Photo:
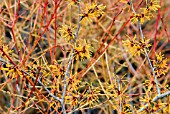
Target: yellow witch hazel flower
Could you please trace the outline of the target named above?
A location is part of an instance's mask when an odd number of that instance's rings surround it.
[[[124,46],[126,50],[128,50],[129,53],[136,56],[137,54],[139,57],[141,53],[144,53],[144,49],[146,49],[152,45],[148,44],[149,43],[149,39],[147,40],[143,40],[137,41],[136,38],[136,34],[132,40],[127,34],[127,37],[130,38],[124,41],[123,42],[123,46]]]
[[[159,7],[160,9],[159,3],[158,5],[159,1],[160,0],[150,0],[150,2],[149,3],[145,3],[147,4],[146,7],[147,8],[139,8],[143,11],[140,13],[134,14],[131,18],[132,22],[134,23],[138,22],[138,19],[142,25],[143,24],[145,20],[145,19],[150,20],[152,16],[153,18],[154,14],[153,16],[152,11],[157,11],[158,9]]]
[[[138,14],[134,14],[134,15],[131,19],[133,23],[139,22],[138,21],[139,19],[142,24],[144,21],[144,17],[142,15]]]
[[[155,11],[159,10],[157,9],[160,8],[159,2],[161,1],[159,0],[151,0],[149,1],[151,2],[147,3],[146,10]]]
[[[134,14],[134,17],[133,15],[131,19],[133,23],[139,22],[137,21],[139,20],[141,24],[143,24],[145,20],[145,19],[150,20],[152,16],[153,18],[153,15],[152,14],[148,12],[148,13]]]
[[[139,9],[143,10],[143,14],[144,14],[150,18],[151,17],[155,16],[152,14],[152,11],[156,11],[155,12],[159,9],[157,8],[160,8],[160,5],[158,3],[161,1],[157,0],[153,0],[155,1],[151,0],[148,4],[147,2],[146,8],[141,8]],[[147,19],[149,20],[151,19]]]
[[[50,67],[52,73],[58,77],[64,76],[64,74],[66,70],[66,68],[60,64],[60,65],[56,63],[53,65],[48,66]]]
[[[85,41],[85,45],[79,44],[77,44],[79,45],[74,48],[75,52],[75,59],[78,60],[84,61],[82,60],[86,59],[90,59],[92,51],[90,48],[91,48],[90,44],[87,44]]]
[[[96,17],[100,16],[105,13],[102,11],[104,10],[106,6],[101,5],[103,4],[98,5],[95,3],[93,3],[88,11],[90,13],[91,13]]]
[[[71,91],[77,91],[80,83],[80,81],[81,80],[77,79],[76,74],[77,76],[77,71],[75,74],[70,76],[68,79],[68,90]]]
[[[82,23],[91,22],[94,17],[98,17],[103,15],[104,12],[102,11],[104,10],[106,6],[101,5],[103,4],[98,5],[97,3],[92,3],[92,5],[86,4],[85,7],[83,14],[80,14],[82,18],[82,22],[81,20]]]
[[[161,52],[158,54],[156,54],[156,60],[153,60],[153,65],[155,69],[155,73],[156,72],[158,76],[162,75],[166,75],[164,74],[168,72],[167,59],[166,57],[164,60],[164,55],[161,54]]]
[[[4,52],[7,52],[5,53],[11,56],[13,52],[14,51],[10,49],[8,45],[7,45],[1,44],[3,45],[0,45]],[[4,53],[0,52],[0,56],[3,56],[3,54]]]
[[[137,48],[136,44],[135,46],[136,42],[135,44],[136,40],[136,34],[132,40],[131,39],[128,35],[126,36],[130,39],[123,41],[123,46],[128,48],[125,49],[128,49],[131,54],[134,55],[135,51],[136,53]]]
[[[60,32],[62,37],[67,39],[68,43],[69,42],[75,39],[75,35],[73,31],[73,29],[72,29],[66,25],[63,25],[62,28],[59,29],[59,33]]]

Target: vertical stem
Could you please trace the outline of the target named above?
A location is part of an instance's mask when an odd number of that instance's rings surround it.
[[[119,102],[120,114],[122,113],[122,104],[121,95],[119,94]],[[117,81],[118,83],[118,87],[119,93],[121,91],[121,89],[120,85],[121,87],[120,83],[120,79],[118,77]]]
[[[80,13],[80,2],[79,4],[80,0],[78,0],[78,11],[79,17],[77,29],[75,34],[76,40],[78,37],[78,33],[80,29],[80,22],[82,18],[80,15],[81,11]]]
[[[158,85],[158,81],[155,73],[154,68],[148,55],[146,48],[144,48],[145,55],[149,64],[152,71],[153,77],[154,77],[154,81],[155,81],[158,94],[160,95],[161,93],[160,89]],[[138,24],[140,32],[140,34],[143,41],[144,39],[144,37],[141,25],[139,18],[138,20]],[[132,10],[136,15],[136,11],[134,9],[132,1],[130,2]],[[148,0],[148,2],[149,2],[149,1]]]
[[[65,96],[66,92],[67,86],[66,78],[69,77],[70,77],[70,76],[69,72],[73,57],[74,57],[74,49],[72,49],[72,53],[70,57],[68,58],[70,58],[69,61],[68,65],[67,66],[64,78],[64,90],[63,91],[61,103],[62,107],[63,114],[66,114],[65,106],[64,101]],[[74,43],[76,43],[76,41],[78,38],[78,33],[80,29],[80,25],[81,17],[79,16],[77,29],[75,33],[75,39]],[[80,2],[79,4],[80,0],[79,0],[78,3],[78,16],[80,13]]]

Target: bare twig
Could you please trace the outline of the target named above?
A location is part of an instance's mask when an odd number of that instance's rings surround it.
[[[61,104],[62,106],[62,110],[64,114],[66,114],[65,106],[64,101],[65,96],[66,92],[67,86],[66,78],[70,76],[69,72],[72,61],[72,59],[74,55],[74,53],[72,53],[71,58],[70,56],[69,62],[67,66],[67,67],[64,78],[64,88],[62,96]]]
[[[4,63],[10,64],[10,63],[1,58],[0,57],[0,61]]]
[[[122,99],[120,94],[119,95],[119,103],[120,113],[122,113],[122,100],[120,99]],[[121,90],[120,79],[119,78],[115,79],[117,80],[118,86],[118,90],[120,93]]]
[[[76,40],[78,37],[78,33],[80,29],[80,24],[81,26],[80,22],[82,19],[82,17],[80,15],[81,11],[80,10],[80,0],[78,0],[78,13],[79,17],[77,29],[75,34]]]
[[[61,101],[62,109],[63,113],[66,114],[65,106],[64,101],[65,96],[67,87],[67,82],[66,81],[67,77],[70,77],[69,70],[70,72],[70,68],[72,61],[72,60],[74,56],[74,49],[72,49],[72,53],[69,59],[69,60],[66,70],[64,78],[64,88]],[[76,43],[77,38],[78,40],[78,35],[80,28],[80,23],[81,19],[80,15],[79,16],[79,17],[77,29],[75,33],[75,39],[74,43]],[[80,13],[80,0],[79,0],[77,4],[78,4],[78,13],[79,15]]]
[[[157,101],[157,100],[165,97],[170,95],[170,91],[168,91],[162,94],[160,94],[153,98],[152,101],[153,102]],[[147,103],[147,104],[138,110],[140,112],[146,109],[149,105],[149,103]]]
[[[63,101],[58,97],[57,97],[50,92],[46,87],[40,80],[38,77],[38,81],[41,86],[43,86],[43,87],[48,93],[48,94],[56,100],[61,101],[59,102]]]
[[[59,102],[63,101],[58,97],[54,96],[46,87],[40,80],[38,77],[38,80],[37,80],[42,87],[43,85],[43,87],[48,93],[48,94],[56,100],[61,101]],[[11,64],[7,61],[3,60],[5,59],[0,58],[0,61],[4,63],[4,64],[8,64],[7,63],[13,66],[13,64]],[[32,76],[27,72],[23,70],[21,70],[23,73],[31,77],[35,80],[35,77]]]
[[[120,41],[120,46],[123,52],[123,56],[126,61],[127,64],[132,73],[138,78],[139,78],[139,75],[138,74],[130,62],[124,49],[121,42]]]
[[[110,103],[113,105],[113,102],[112,102],[107,94],[106,90],[105,89],[102,84],[102,83],[99,79],[98,75],[94,66],[93,65],[93,69],[96,77],[102,89]]]

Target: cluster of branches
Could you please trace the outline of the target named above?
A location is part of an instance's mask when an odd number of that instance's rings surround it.
[[[77,0],[3,0],[0,4],[0,112],[5,113],[71,113],[88,113],[92,112],[105,113],[118,113],[122,114],[129,113],[170,113],[169,96],[170,95],[169,80],[170,76],[169,71],[169,31],[168,19],[170,18],[169,7],[170,3],[165,0],[142,0],[138,1],[124,0],[98,0],[94,1],[84,0],[85,1]]]

